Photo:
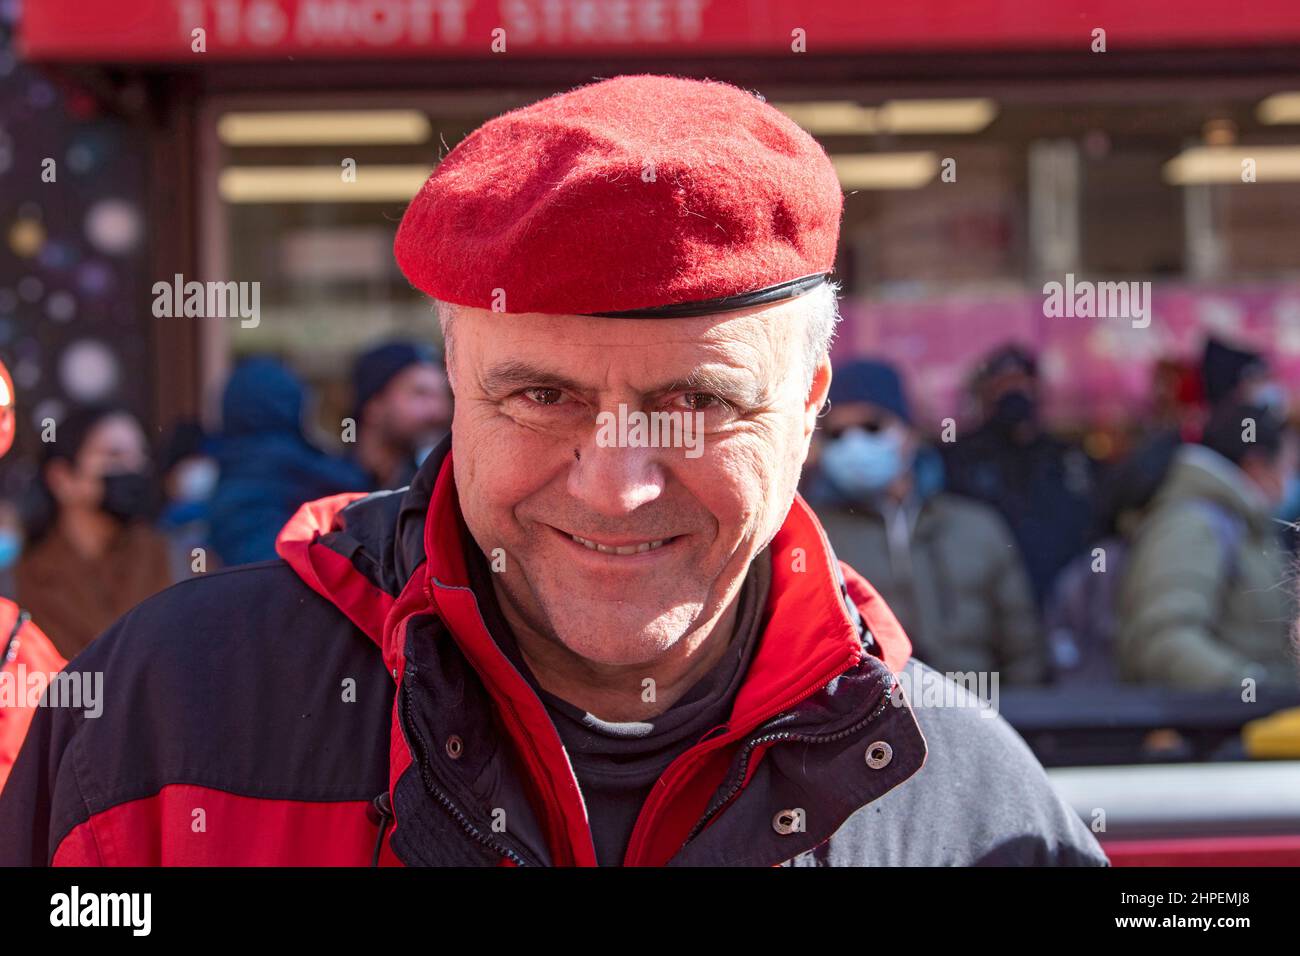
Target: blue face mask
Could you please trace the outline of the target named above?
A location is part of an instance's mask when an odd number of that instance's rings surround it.
[[[0,529],[0,570],[8,569],[17,563],[22,551],[22,538],[15,530]]]
[[[829,443],[822,453],[821,462],[828,478],[842,493],[857,498],[866,497],[878,493],[888,487],[902,472],[905,466],[902,450],[902,436],[896,430],[890,429],[871,434],[859,428],[849,428],[838,438]]]

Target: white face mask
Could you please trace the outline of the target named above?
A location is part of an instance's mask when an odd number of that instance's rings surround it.
[[[219,476],[219,467],[214,459],[208,458],[201,458],[188,461],[180,465],[176,480],[177,501],[186,502],[199,502],[208,500],[214,492]]]
[[[894,427],[872,434],[853,426],[830,443],[823,452],[822,461],[828,477],[843,492],[853,497],[863,497],[878,493],[890,485],[910,464],[904,456],[905,433],[903,429]]]
[[[1277,413],[1280,417],[1285,418],[1288,413],[1288,395],[1284,387],[1279,383],[1271,381],[1251,388],[1248,399],[1250,404],[1266,408]]]

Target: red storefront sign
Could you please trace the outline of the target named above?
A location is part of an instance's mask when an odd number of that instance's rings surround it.
[[[27,57],[38,60],[171,61],[302,58],[609,54],[623,52],[661,55],[838,53],[868,51],[1092,50],[1095,30],[1104,30],[1107,51],[1200,47],[1229,48],[1283,45],[1300,41],[1300,4],[1292,0],[1261,0],[1246,7],[1223,0],[969,0],[512,0],[51,0],[29,0],[24,6],[20,43]]]

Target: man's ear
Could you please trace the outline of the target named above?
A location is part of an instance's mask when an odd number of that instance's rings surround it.
[[[816,428],[817,420],[827,399],[832,376],[832,371],[829,355],[824,354],[815,369],[805,407],[805,438],[810,438]]]

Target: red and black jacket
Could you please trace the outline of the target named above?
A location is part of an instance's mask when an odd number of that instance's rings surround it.
[[[460,517],[449,453],[434,455],[405,492],[339,496],[307,504],[280,534],[280,561],[234,568],[180,584],[136,607],[69,665],[105,674],[103,716],[41,708],[0,803],[0,864],[143,865],[595,865],[595,856],[580,789],[544,705],[488,634],[468,580],[463,548],[473,546]],[[667,768],[641,811],[624,865],[767,865],[826,856],[835,834],[851,862],[870,862],[868,842],[889,846],[883,830],[870,839],[846,827],[893,791],[920,771],[928,752],[913,709],[900,700],[895,675],[908,662],[910,643],[874,589],[835,559],[812,512],[798,499],[771,545],[773,576],[763,633],[727,723],[707,735]],[[1089,842],[1062,819],[1058,800],[1041,823],[1015,807],[1016,825],[1068,834],[1036,836],[1025,862],[1055,862],[1065,844]],[[940,861],[979,862],[985,851],[963,836],[957,853]],[[927,812],[923,803],[894,811],[902,822]],[[1016,842],[990,831],[990,848]],[[952,832],[968,832],[967,821],[948,820]]]
[[[10,770],[23,742],[29,725],[36,710],[30,705],[25,692],[29,686],[30,674],[41,674],[46,680],[64,668],[66,662],[49,639],[31,619],[29,613],[7,599],[0,598],[0,680],[12,681],[13,695],[0,693],[0,792],[4,789]]]

